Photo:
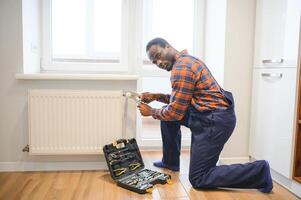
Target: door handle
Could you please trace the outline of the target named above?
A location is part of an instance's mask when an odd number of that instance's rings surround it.
[[[262,77],[275,78],[282,78],[283,74],[281,73],[262,73],[262,75],[261,73]]]
[[[279,63],[283,63],[284,61],[284,59],[280,58],[282,59],[270,59],[262,60],[263,65],[264,64]]]

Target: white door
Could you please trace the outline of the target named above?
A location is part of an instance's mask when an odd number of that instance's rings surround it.
[[[255,46],[255,51],[254,58],[256,67],[268,67],[272,66],[295,67],[297,66],[298,52],[299,30],[300,28],[300,22],[301,0],[257,0],[256,17]]]
[[[294,119],[296,84],[296,68],[280,68],[278,69],[254,69],[253,78],[252,106],[250,140],[250,155],[257,159],[265,159],[269,161],[271,168],[289,178],[290,176],[290,171],[292,151],[292,140],[294,123]]]

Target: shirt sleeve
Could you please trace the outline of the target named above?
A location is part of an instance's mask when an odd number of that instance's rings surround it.
[[[159,94],[158,99],[157,97],[157,101],[167,104],[171,103],[170,102],[170,96],[172,95],[168,94]]]
[[[172,87],[172,91],[170,99],[170,103],[166,106],[160,109],[152,109],[151,112],[153,118],[156,119],[167,121],[177,121],[182,119],[183,118],[188,107],[191,103],[193,93],[195,86],[195,75],[192,70],[184,66],[182,67],[178,67],[172,72],[171,79]]]

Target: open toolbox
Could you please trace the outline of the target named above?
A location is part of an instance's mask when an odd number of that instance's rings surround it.
[[[154,185],[158,183],[163,184],[167,183],[170,184],[171,182],[171,176],[167,174],[152,170],[144,168],[144,164],[136,141],[133,137],[133,139],[121,139],[111,144],[106,145],[102,148],[106,159],[111,176],[117,183],[117,185],[126,189],[142,194],[151,193]]]

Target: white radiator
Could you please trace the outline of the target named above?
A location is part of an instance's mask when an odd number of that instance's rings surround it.
[[[29,146],[30,154],[38,155],[45,154],[51,155],[66,154],[97,154],[102,153],[102,149],[103,145],[110,143],[114,140],[118,139],[122,137],[123,114],[123,106],[122,91],[82,91],[60,90],[31,90],[29,93],[28,110],[29,116]]]

